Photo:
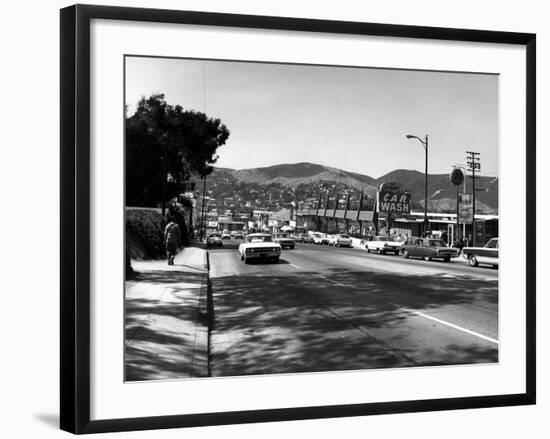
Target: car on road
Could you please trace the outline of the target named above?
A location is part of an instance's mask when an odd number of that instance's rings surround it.
[[[313,236],[308,234],[304,234],[302,242],[305,243],[313,243],[314,241]]]
[[[440,239],[430,238],[417,238],[412,240],[410,244],[406,244],[402,245],[401,252],[405,258],[416,257],[429,260],[436,259],[441,259],[446,262],[450,262],[451,258],[457,258],[460,254],[460,249],[452,247],[448,247],[444,241]]]
[[[221,239],[226,240],[231,239],[231,236],[229,232],[225,231],[221,233]]]
[[[243,242],[239,245],[238,250],[241,260],[247,263],[251,260],[263,260],[278,263],[281,252],[281,245],[275,242],[270,234],[258,233],[253,233],[246,236]]]
[[[291,238],[288,234],[284,233],[273,234],[273,241],[279,244],[280,244],[281,248],[286,249],[284,248],[294,249],[296,244],[296,243],[295,239]]]
[[[303,233],[298,233],[296,234],[292,234],[291,237],[292,238],[297,242],[304,242],[304,240],[307,235],[306,235]]]
[[[372,239],[366,241],[365,245],[365,249],[369,252],[377,252],[380,254],[393,253],[397,256],[401,251],[401,246],[404,243],[391,236],[373,236]]]
[[[352,247],[352,240],[350,236],[346,234],[338,234],[331,236],[329,239],[328,245],[338,247],[336,246],[348,247]]]
[[[217,233],[213,233],[209,235],[208,235],[206,239],[206,246],[209,247],[222,247],[223,245],[221,234]]]
[[[243,238],[243,233],[241,232],[233,232],[232,234],[232,238],[236,240],[244,239]]]
[[[318,232],[312,234],[313,239],[313,243],[317,245],[324,245],[328,244],[328,237],[326,234]]]
[[[491,265],[496,268],[499,266],[499,238],[492,238],[482,247],[464,247],[462,250],[463,257],[467,259],[470,266],[474,267],[482,264]]]

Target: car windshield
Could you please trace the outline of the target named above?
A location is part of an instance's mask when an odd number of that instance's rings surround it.
[[[389,236],[380,236],[378,239],[378,240],[383,241],[392,241],[392,242],[396,240],[393,237]]]
[[[253,236],[248,236],[246,239],[246,241],[250,243],[265,242],[273,242],[272,239],[273,238],[269,235],[257,235]]]
[[[213,238],[218,238],[221,236],[218,234],[211,234],[210,237]]]
[[[288,234],[278,234],[274,236],[277,238],[287,238],[288,236]]]
[[[429,246],[432,247],[446,247],[446,245],[443,240],[431,239],[429,241]]]
[[[498,239],[494,239],[493,237],[485,246],[487,248],[498,248]]]
[[[341,237],[340,238],[348,239],[349,237],[349,235],[343,234],[339,236]]]

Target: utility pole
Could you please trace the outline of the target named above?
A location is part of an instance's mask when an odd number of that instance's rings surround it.
[[[203,240],[205,233],[205,224],[206,226],[205,219],[205,203],[206,183],[206,175],[205,175],[201,178],[203,178],[203,193],[202,198],[201,219],[201,224],[200,235],[201,241]]]
[[[163,170],[162,193],[162,217],[165,218],[166,212],[166,187],[168,172],[167,173],[168,147],[168,137],[163,135],[163,145],[164,149],[163,156]]]
[[[472,179],[472,242],[472,246],[476,246],[476,224],[475,220],[476,206],[476,188],[475,186],[477,177],[476,172],[481,172],[480,156],[479,158],[480,152],[466,151],[468,155],[467,160],[467,164],[468,168],[471,172],[470,178]]]

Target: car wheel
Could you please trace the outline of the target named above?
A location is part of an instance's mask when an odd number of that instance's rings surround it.
[[[274,259],[273,257],[273,262],[274,264],[278,264],[279,262],[279,257],[275,257]]]
[[[240,261],[244,261],[245,259],[244,255],[241,255],[240,259],[242,260]]]
[[[403,257],[407,259],[409,258],[409,254],[407,250],[403,250]]]
[[[369,254],[371,251],[367,246],[366,249]]]
[[[445,257],[444,260],[444,262],[448,263],[449,261],[450,263],[450,257]]]
[[[428,261],[432,261],[432,258],[431,257],[427,257],[426,260]]]
[[[474,254],[470,254],[468,257],[468,261],[470,266],[475,267],[479,266],[478,265],[478,262],[476,256]]]

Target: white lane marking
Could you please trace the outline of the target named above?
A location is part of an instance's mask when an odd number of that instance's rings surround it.
[[[290,263],[288,264],[297,269],[300,269],[300,267],[292,263]]]
[[[404,308],[404,310],[412,313],[422,317],[439,323],[480,338],[498,345],[499,341],[490,337],[484,335],[468,329],[464,328],[454,324],[425,314],[420,312]]]
[[[348,285],[346,285],[337,281],[335,281],[331,279],[324,276],[320,276],[324,279],[335,284],[346,287],[351,287]]]

